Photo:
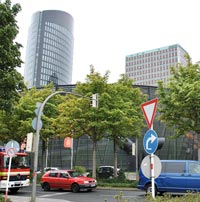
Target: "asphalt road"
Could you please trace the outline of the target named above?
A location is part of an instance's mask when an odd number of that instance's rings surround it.
[[[143,191],[135,190],[112,189],[104,189],[98,188],[95,190],[91,192],[85,192],[73,193],[69,191],[54,190],[50,191],[43,191],[38,185],[36,195],[36,201],[51,202],[56,201],[54,202],[60,201],[65,202],[63,201],[70,202],[105,202],[105,201],[109,202],[113,202],[115,196],[120,194],[121,191],[124,195],[124,199],[128,199],[131,201],[144,202],[144,197],[145,193]],[[17,194],[7,196],[14,202],[29,202],[31,199],[31,188],[25,188],[20,190]]]

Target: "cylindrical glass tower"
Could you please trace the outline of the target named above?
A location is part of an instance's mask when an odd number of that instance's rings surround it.
[[[73,36],[73,17],[69,14],[65,12],[56,10],[47,10],[40,12],[40,11],[33,14],[31,24],[29,28],[27,46],[25,63],[24,74],[24,79],[26,84],[28,88],[35,86],[39,88],[52,82],[56,85],[62,85],[71,84],[72,78],[73,52],[74,37]]]

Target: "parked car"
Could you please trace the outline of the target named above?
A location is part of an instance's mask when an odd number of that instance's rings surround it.
[[[97,177],[102,178],[113,178],[114,176],[114,166],[99,166],[97,170]],[[120,170],[121,169],[117,168],[117,174],[119,175]]]
[[[91,191],[96,188],[97,184],[97,183],[96,179],[87,177],[82,175],[82,174],[74,170],[50,170],[43,175],[41,179],[41,187],[45,190],[43,191],[48,191],[52,189],[63,189],[70,190],[75,193],[80,191],[82,190]]]
[[[160,175],[155,180],[155,195],[159,192],[161,195],[165,192],[181,192],[181,193],[185,192],[200,191],[200,161],[184,160],[161,160],[162,170]],[[146,178],[143,174],[141,169],[140,168],[139,175],[139,179],[138,188],[147,192],[152,192],[151,179]]]
[[[45,167],[44,169],[44,173],[51,170],[59,170],[59,168],[57,167]],[[37,173],[40,174],[43,172],[40,170],[38,170]]]

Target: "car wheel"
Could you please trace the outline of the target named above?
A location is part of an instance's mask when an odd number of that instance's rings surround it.
[[[147,184],[145,188],[147,194],[153,193],[152,192],[152,185],[151,184]],[[157,195],[157,187],[155,185],[155,195]]]
[[[44,192],[45,191],[49,191],[50,190],[50,186],[49,183],[45,182],[43,185]]]
[[[79,192],[80,188],[78,184],[75,183],[74,185],[73,183],[71,189],[73,193],[75,193]]]

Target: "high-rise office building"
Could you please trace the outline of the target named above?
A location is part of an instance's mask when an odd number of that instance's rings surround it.
[[[24,74],[24,78],[25,82],[29,88],[35,86],[39,88],[51,82],[52,82],[56,85],[62,85],[71,84],[72,78],[73,52],[74,39],[73,34],[73,17],[69,14],[63,11],[53,10],[47,10],[43,11],[40,11],[33,14],[31,24],[29,28],[27,46],[25,63]]]
[[[141,52],[126,56],[125,72],[128,77],[134,79],[134,84],[136,85],[140,85],[157,86],[157,82],[161,80],[166,83],[168,82],[170,77],[171,77],[170,71],[170,67],[172,66],[176,67],[177,63],[180,63],[185,66],[187,64],[185,56],[188,53],[178,44],[174,44],[176,45],[172,45],[155,49],[147,51]]]

